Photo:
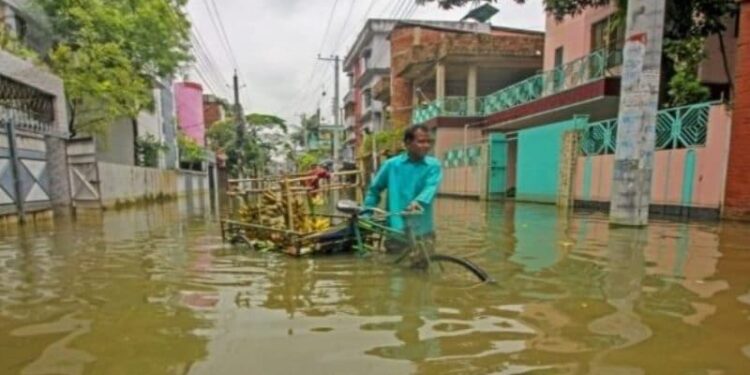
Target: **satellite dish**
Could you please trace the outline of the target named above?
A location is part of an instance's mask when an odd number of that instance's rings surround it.
[[[461,20],[462,21],[469,19],[473,19],[481,23],[485,23],[486,22],[499,12],[499,10],[493,6],[489,4],[485,3],[485,4],[476,8],[472,10],[464,16]]]

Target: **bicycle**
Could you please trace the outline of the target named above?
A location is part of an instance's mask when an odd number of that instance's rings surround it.
[[[405,245],[400,254],[396,254],[393,263],[398,265],[409,259],[412,267],[425,270],[428,274],[439,277],[442,281],[455,282],[492,282],[490,276],[481,268],[467,259],[450,255],[436,253],[432,247],[429,241],[416,235],[413,230],[410,220],[424,213],[420,210],[409,212],[391,213],[375,208],[363,208],[353,201],[344,200],[337,203],[337,210],[348,217],[348,235],[352,237],[349,242],[355,251],[361,254],[383,252],[386,239],[399,242]],[[389,216],[398,215],[404,217],[405,227],[404,231],[395,230],[387,226],[385,222]],[[372,217],[365,216],[373,213]]]

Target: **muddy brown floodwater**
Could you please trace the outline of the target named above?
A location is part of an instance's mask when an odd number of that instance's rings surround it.
[[[296,259],[276,254],[257,253],[221,244],[217,219],[208,209],[173,204],[92,215],[27,226],[0,228],[0,374],[587,374],[750,374],[750,225],[737,223],[683,223],[655,220],[647,229],[611,229],[602,214],[563,215],[550,206],[443,200],[438,202],[439,247],[446,253],[468,256],[499,282],[465,290],[433,286],[423,274],[351,256]]]

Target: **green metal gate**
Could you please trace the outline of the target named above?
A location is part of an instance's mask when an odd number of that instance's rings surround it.
[[[489,173],[488,190],[489,194],[505,194],[507,186],[507,165],[508,143],[505,135],[500,133],[492,133],[490,137],[489,168]]]

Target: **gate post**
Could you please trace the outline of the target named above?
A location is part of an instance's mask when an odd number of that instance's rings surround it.
[[[21,167],[17,149],[15,128],[10,118],[9,117],[5,123],[6,127],[6,132],[8,140],[8,144],[10,155],[10,166],[14,182],[14,189],[15,201],[17,209],[18,220],[21,224],[25,223],[25,214],[24,199],[22,191],[20,175],[19,171]]]

